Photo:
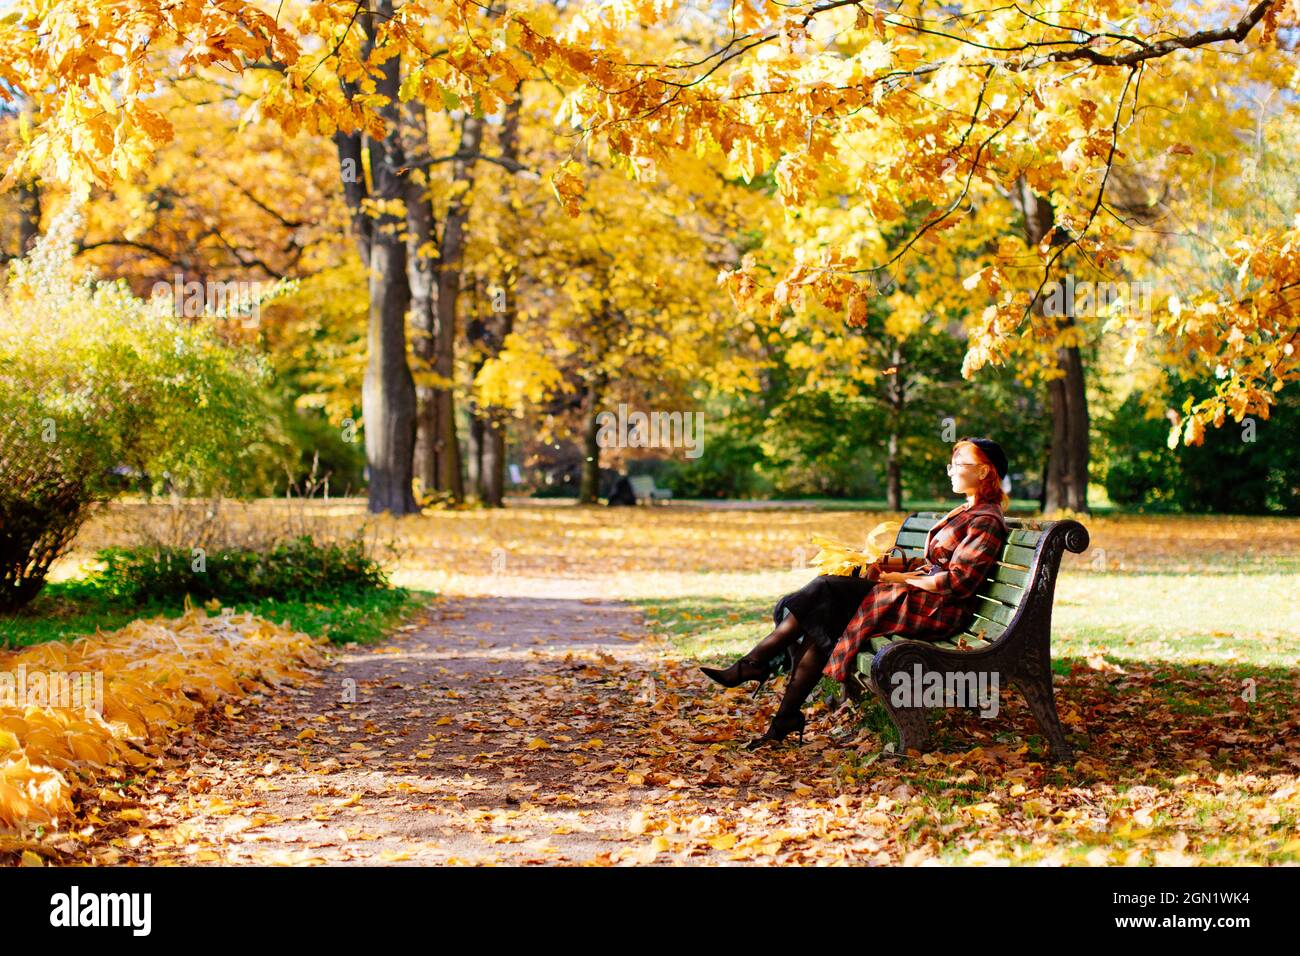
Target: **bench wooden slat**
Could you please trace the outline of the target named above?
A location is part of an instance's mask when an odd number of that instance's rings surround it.
[[[999,563],[993,577],[994,581],[1023,589],[1028,578],[1028,571],[1024,569],[1011,567]]]
[[[1002,561],[1009,564],[1018,565],[1028,568],[1031,564],[1035,549],[1011,544],[1004,546],[1002,557]]]
[[[963,651],[968,650],[974,650],[989,646],[993,643],[968,631],[962,631],[943,641],[937,643],[945,648]]]
[[[976,613],[966,629],[975,635],[983,632],[985,640],[995,640],[1005,632],[1007,625],[983,617]]]
[[[938,523],[938,518],[913,516],[903,522],[897,537],[897,543],[903,545],[923,543],[929,530]],[[1019,528],[1011,525],[1006,544],[1021,546],[1032,550],[1042,537],[1043,531],[1027,528]]]
[[[976,650],[990,646],[992,642],[979,636],[975,631],[967,630],[944,640],[931,642],[936,646],[952,651]],[[906,638],[896,636],[871,638],[870,643],[871,650],[860,652],[856,661],[858,670],[863,673],[870,673],[872,659],[877,652],[892,643]]]
[[[974,610],[979,616],[1005,625],[1009,623],[1014,615],[1015,609],[995,600],[982,596],[977,596]]]
[[[1022,588],[1016,587],[990,579],[980,588],[980,594],[997,600],[1012,607],[1018,607],[1023,597],[1024,592]]]
[[[1026,547],[1033,548],[1042,537],[1042,532],[1037,530],[1019,529],[1012,529],[1009,533],[1007,540],[1007,544],[1020,545]]]
[[[895,543],[902,547],[915,547],[923,549],[927,538],[927,533],[923,531],[915,531],[903,530],[898,533]]]

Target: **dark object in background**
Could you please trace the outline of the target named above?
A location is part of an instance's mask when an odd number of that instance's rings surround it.
[[[637,500],[628,477],[624,474],[616,480],[608,499],[608,506],[627,505],[635,505]]]

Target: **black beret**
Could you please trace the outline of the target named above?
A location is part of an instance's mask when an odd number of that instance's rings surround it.
[[[995,468],[1000,478],[1005,478],[1008,471],[1008,462],[1006,454],[998,443],[990,438],[982,437],[966,437],[958,440],[962,442],[969,442],[977,446],[984,453]]]

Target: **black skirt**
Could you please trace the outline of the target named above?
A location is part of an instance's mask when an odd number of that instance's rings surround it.
[[[873,587],[875,582],[857,577],[855,571],[855,576],[819,575],[798,590],[782,597],[774,608],[774,623],[779,625],[787,613],[793,613],[802,630],[828,657],[849,622]]]

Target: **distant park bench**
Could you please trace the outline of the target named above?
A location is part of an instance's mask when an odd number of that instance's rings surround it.
[[[642,475],[629,477],[633,492],[638,500],[644,500],[652,504],[657,499],[671,499],[674,493],[669,489],[657,488],[653,476]]]
[[[1074,520],[1039,522],[1008,517],[1009,535],[998,564],[978,591],[974,611],[959,632],[949,639],[933,642],[896,635],[871,638],[871,652],[860,652],[845,691],[856,702],[869,690],[880,700],[899,732],[901,749],[927,750],[930,740],[926,706],[898,706],[890,700],[894,674],[904,673],[910,682],[916,674],[938,674],[946,688],[955,685],[944,674],[997,674],[999,692],[1014,683],[1025,698],[1057,761],[1073,758],[1055,706],[1051,664],[1051,616],[1056,578],[1064,549],[1081,554],[1089,545],[1088,531]],[[895,540],[909,557],[923,556],[927,533],[944,515],[925,511],[907,516]],[[782,656],[777,662],[787,670],[789,658]]]

